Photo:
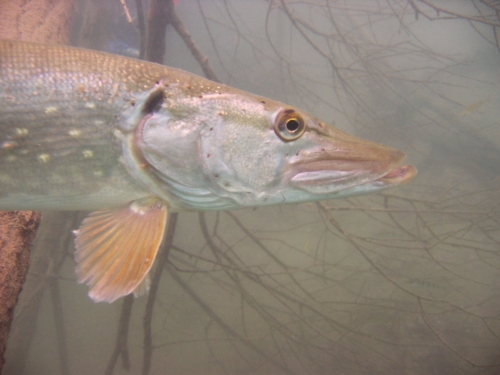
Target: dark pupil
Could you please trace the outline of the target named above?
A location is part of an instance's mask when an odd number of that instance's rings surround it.
[[[298,121],[294,119],[291,119],[286,122],[286,127],[289,132],[295,132],[299,127],[299,123]]]

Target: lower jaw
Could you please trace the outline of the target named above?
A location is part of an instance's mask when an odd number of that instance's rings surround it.
[[[406,165],[395,168],[381,177],[375,179],[357,183],[351,179],[353,176],[346,175],[343,179],[339,174],[336,179],[321,178],[316,179],[309,175],[310,179],[306,178],[292,179],[292,185],[301,190],[306,191],[312,194],[324,195],[337,194],[340,196],[349,191],[360,190],[353,195],[370,193],[408,183],[414,178],[417,172],[413,166],[409,165]],[[361,191],[365,188],[366,192]]]
[[[416,168],[410,165],[405,165],[397,168],[380,178],[376,180],[389,185],[395,185],[393,186],[404,184],[410,182],[416,176],[417,172]]]

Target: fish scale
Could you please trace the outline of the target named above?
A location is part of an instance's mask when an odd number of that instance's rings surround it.
[[[2,116],[0,123],[0,175],[14,176],[15,183],[0,186],[0,197],[5,196],[7,190],[15,191],[19,198],[8,201],[0,198],[0,208],[53,209],[46,204],[52,204],[61,196],[61,209],[83,209],[102,208],[105,202],[114,205],[122,204],[145,195],[130,178],[123,163],[117,162],[121,156],[121,141],[113,134],[118,116],[126,105],[130,93],[165,75],[165,67],[155,66],[156,70],[145,69],[142,62],[131,60],[115,60],[114,56],[95,53],[88,54],[76,49],[69,50],[59,46],[50,46],[3,41],[0,45],[0,109]],[[108,192],[108,196],[99,196],[96,203],[81,197],[104,189]],[[118,91],[114,77],[119,73],[127,78],[120,81]],[[24,194],[30,194],[29,207],[23,207]],[[36,196],[40,197],[35,204]]]

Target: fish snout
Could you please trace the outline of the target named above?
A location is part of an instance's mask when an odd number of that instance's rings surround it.
[[[371,183],[378,185],[382,188],[399,185],[410,181],[416,174],[416,169],[411,166],[400,166],[406,155],[402,151],[345,134],[343,136],[330,139],[319,147],[315,147],[309,150],[303,150],[291,166],[292,172],[290,183],[298,188],[312,192],[327,194]]]

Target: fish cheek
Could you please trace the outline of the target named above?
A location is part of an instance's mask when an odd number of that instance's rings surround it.
[[[281,162],[277,153],[279,142],[275,140],[274,132],[246,124],[227,124],[223,126],[213,126],[201,134],[201,152],[203,160],[212,181],[223,190],[229,193],[241,193],[249,195],[260,196],[268,191],[275,180]]]
[[[231,183],[234,178],[234,174],[229,164],[225,163],[225,151],[222,147],[221,137],[222,139],[225,133],[223,130],[224,125],[220,123],[207,123],[201,130],[198,145],[198,155],[202,164],[204,174],[211,183],[211,190],[219,194],[232,184]]]

